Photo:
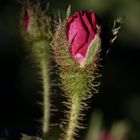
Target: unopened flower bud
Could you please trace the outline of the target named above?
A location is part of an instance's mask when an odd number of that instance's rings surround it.
[[[73,59],[83,67],[84,66],[93,62],[95,58],[97,53],[100,49],[101,45],[100,32],[100,27],[97,23],[97,19],[95,14],[94,12],[84,11],[79,11],[72,16],[68,18],[66,25],[66,33],[68,44],[69,42],[71,46],[70,51],[70,53]]]

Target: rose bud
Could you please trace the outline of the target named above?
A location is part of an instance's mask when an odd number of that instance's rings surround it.
[[[67,99],[65,104],[68,109],[66,112],[66,120],[63,121],[62,128],[64,131],[62,135],[62,139],[66,140],[70,140],[74,139],[78,128],[82,128],[84,126],[78,121],[85,118],[81,117],[84,116],[82,111],[87,108],[87,99],[91,98],[93,93],[89,91],[93,90],[95,93],[99,92],[97,88],[99,84],[98,81],[94,86],[93,82],[96,78],[100,76],[98,72],[98,65],[99,67],[98,61],[100,58],[99,54],[100,54],[101,47],[100,30],[100,26],[98,25],[96,17],[94,12],[81,11],[68,18],[62,22],[60,21],[58,25],[53,39],[52,46],[54,50],[55,61],[59,65],[59,69],[61,81],[61,86],[64,92],[64,94]]]
[[[88,64],[90,64],[95,61],[95,60],[100,49],[101,44],[100,33],[100,27],[97,23],[97,19],[95,14],[94,12],[84,11],[80,11],[73,15],[74,16],[69,17],[66,23],[66,33],[67,41],[70,45],[70,54],[73,59],[78,63],[79,63],[81,67],[83,67]]]
[[[35,10],[35,9],[28,7],[30,8],[28,8],[24,10],[23,10],[21,22],[21,26],[22,32],[27,40],[35,40],[41,36],[40,30],[38,25],[38,21],[39,22],[37,18],[37,14]]]
[[[24,35],[25,40],[31,41],[35,41],[40,39],[49,38],[50,38],[50,33],[48,31],[51,27],[50,22],[51,24],[51,19],[45,12],[40,9],[42,8],[38,8],[38,9],[33,5],[34,6],[30,5],[28,7],[23,9],[20,22],[20,27],[22,35],[23,37]]]

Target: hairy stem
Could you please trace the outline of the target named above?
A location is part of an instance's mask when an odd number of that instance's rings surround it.
[[[82,124],[79,123],[79,120],[82,119],[82,110],[84,109],[85,101],[84,103],[85,96],[88,91],[86,90],[88,90],[86,78],[86,74],[82,73],[83,72],[77,70],[75,71],[68,71],[63,73],[62,71],[61,75],[62,79],[62,84],[65,91],[65,94],[68,99],[66,105],[67,106],[69,110],[66,113],[67,116],[66,121],[66,126],[64,126],[64,135],[62,135],[62,139],[67,140],[74,140],[74,138],[76,135],[77,130],[81,127]],[[65,120],[63,123],[65,124]]]
[[[74,138],[76,128],[78,124],[78,120],[81,109],[80,105],[80,101],[78,95],[74,95],[71,99],[71,104],[69,120],[68,127],[66,132],[66,136],[65,140],[73,140],[74,139],[73,136]]]
[[[50,59],[48,58],[50,58],[49,51],[49,46],[48,48],[49,43],[48,41],[42,40],[40,41],[38,41],[33,44],[32,53],[36,63],[36,65],[39,65],[39,68],[40,72],[39,72],[41,77],[41,81],[43,93],[43,122],[42,120],[43,124],[42,126],[43,136],[43,140],[48,140],[47,136],[48,134],[49,129],[50,113],[50,87],[49,70],[49,63]]]
[[[44,115],[43,116],[43,134],[44,140],[47,140],[47,135],[49,128],[50,112],[50,97],[49,84],[48,69],[47,61],[46,59],[42,59],[41,63],[42,77],[43,83],[42,81],[43,87],[43,105],[44,103],[43,111]]]

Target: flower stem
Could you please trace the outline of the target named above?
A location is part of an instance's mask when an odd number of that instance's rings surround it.
[[[80,119],[82,119],[82,110],[85,109],[86,105],[85,107],[86,104],[84,100],[87,99],[84,97],[89,95],[87,93],[88,88],[87,86],[86,75],[83,73],[77,70],[75,71],[68,71],[63,73],[62,71],[61,75],[62,79],[62,84],[65,91],[65,94],[68,99],[66,103],[67,108],[69,109],[66,113],[67,118],[66,119],[66,126],[64,126],[64,135],[62,135],[62,139],[65,140],[74,140],[74,138],[76,135],[77,130],[81,127],[82,127],[82,124],[79,123]],[[65,120],[63,123],[65,124]]]
[[[33,58],[37,66],[38,64],[39,68],[39,71],[41,72],[39,72],[41,77],[41,81],[43,93],[43,119],[42,123],[43,121],[42,128],[43,136],[43,140],[48,140],[47,136],[48,134],[49,129],[50,115],[50,87],[49,70],[49,63],[50,59],[49,50],[49,42],[45,40],[39,40],[41,41],[36,41],[38,42],[33,43],[33,47],[32,52]]]
[[[66,133],[66,135],[65,138],[66,136],[65,140],[73,140],[73,138],[75,134],[75,130],[78,124],[79,115],[81,110],[79,98],[76,94],[76,96],[73,96],[71,99],[71,104],[70,113],[68,127]]]
[[[49,128],[50,112],[50,99],[49,84],[48,69],[47,60],[42,58],[41,65],[42,73],[42,77],[43,83],[42,81],[43,87],[43,139],[46,140],[47,140],[47,135]]]

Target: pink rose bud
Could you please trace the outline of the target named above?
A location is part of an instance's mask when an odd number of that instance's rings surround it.
[[[101,45],[101,42],[99,32],[99,26],[97,23],[97,21],[96,16],[94,12],[84,11],[79,11],[72,16],[68,18],[66,28],[67,28],[66,33],[68,44],[69,42],[71,46],[70,51],[71,56],[75,59],[75,61],[81,65],[82,67],[86,64],[93,62],[96,56],[97,52],[99,52],[99,49]]]
[[[24,25],[25,31],[27,31],[28,33],[30,26],[30,15],[29,11],[26,10],[24,16]]]
[[[21,22],[21,31],[26,40],[36,40],[45,34],[43,34],[44,32],[44,27],[47,27],[43,25],[42,16],[40,11],[38,10],[40,9],[36,10],[35,8],[30,7],[25,9],[24,8],[22,15],[21,19],[22,17],[20,24]]]

